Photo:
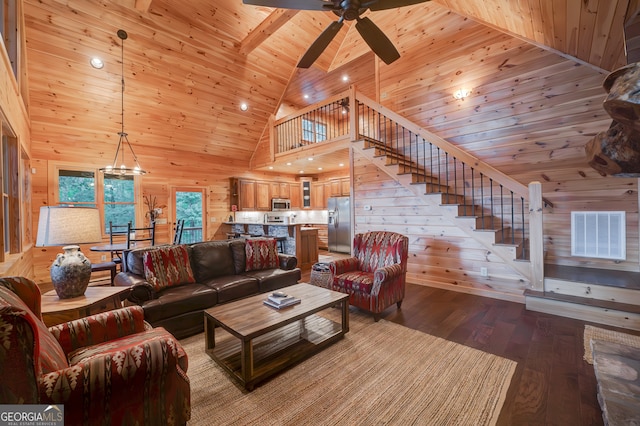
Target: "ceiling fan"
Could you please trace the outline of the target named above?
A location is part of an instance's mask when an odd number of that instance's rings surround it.
[[[367,1],[353,0],[242,0],[245,4],[288,9],[330,11],[339,16],[338,20],[331,23],[313,43],[300,60],[297,67],[302,68],[309,68],[327,47],[340,30],[345,20],[349,21],[356,20],[356,29],[375,54],[387,64],[392,63],[400,57],[399,52],[385,34],[367,17],[359,16],[367,10],[376,11],[397,8],[422,3],[430,0],[371,0]]]

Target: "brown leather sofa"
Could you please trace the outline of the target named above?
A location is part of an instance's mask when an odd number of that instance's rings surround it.
[[[302,276],[295,256],[278,253],[279,268],[246,271],[245,239],[199,242],[186,246],[192,270],[196,282],[168,287],[158,291],[146,280],[143,262],[144,253],[158,247],[149,247],[136,249],[123,253],[123,271],[116,275],[114,283],[119,286],[131,286],[128,302],[142,306],[144,312],[145,320],[155,327],[163,327],[179,339],[202,332],[204,328],[203,311],[218,304],[225,303],[252,295],[268,292],[297,283]]]

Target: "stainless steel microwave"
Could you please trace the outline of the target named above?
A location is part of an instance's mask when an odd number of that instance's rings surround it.
[[[291,203],[289,199],[273,198],[271,204],[271,210],[274,211],[286,211],[291,209]]]

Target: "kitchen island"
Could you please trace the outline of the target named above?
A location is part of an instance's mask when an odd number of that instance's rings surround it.
[[[287,224],[267,223],[245,222],[224,222],[224,225],[229,226],[228,235],[235,235],[247,237],[271,237],[284,240],[282,249],[285,254],[294,255],[298,258],[298,266],[302,269],[308,269],[318,261],[318,229],[300,224]]]

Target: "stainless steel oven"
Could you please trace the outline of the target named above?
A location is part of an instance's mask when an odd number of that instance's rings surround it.
[[[290,210],[291,206],[291,203],[289,199],[273,198],[271,204],[271,210],[274,211],[286,211]]]

